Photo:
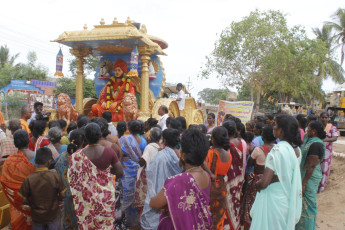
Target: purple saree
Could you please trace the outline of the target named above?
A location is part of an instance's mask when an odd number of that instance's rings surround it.
[[[188,173],[182,173],[175,176],[169,177],[166,181],[164,185],[165,194],[167,201],[169,213],[164,213],[161,215],[158,230],[166,230],[173,229],[178,230],[193,229],[203,229],[201,230],[211,229],[212,225],[212,221],[211,214],[209,210],[210,194],[210,182],[208,187],[202,190],[196,183],[192,175]]]

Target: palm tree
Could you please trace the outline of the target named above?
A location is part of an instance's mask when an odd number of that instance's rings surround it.
[[[1,69],[7,65],[13,65],[14,61],[18,58],[19,54],[19,53],[14,55],[10,57],[9,51],[9,47],[8,49],[7,45],[5,45],[0,47],[0,69]]]
[[[332,47],[334,40],[334,36],[331,35],[332,28],[326,25],[324,25],[321,29],[317,28],[313,28],[313,31],[316,36],[319,40],[323,41],[327,49],[329,49],[329,54],[326,59],[325,62],[321,63],[318,69],[318,76],[321,76],[324,80],[327,76],[331,77],[334,82],[339,83],[343,83],[344,81],[344,76],[345,72],[341,65],[339,63],[332,59],[332,55],[334,52],[335,47],[334,49]]]
[[[339,8],[333,16],[333,22],[325,22],[325,24],[335,31],[335,33],[333,37],[338,44],[338,45],[336,46],[341,48],[341,65],[342,65],[344,61],[345,49],[345,9],[343,9]]]

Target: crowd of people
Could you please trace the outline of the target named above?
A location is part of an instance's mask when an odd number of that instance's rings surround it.
[[[245,124],[238,118],[227,113],[219,127],[215,123],[215,113],[207,114],[207,125],[187,124],[184,117],[169,117],[168,108],[164,105],[159,108],[160,121],[150,117],[145,123],[139,120],[119,122],[114,126],[111,112],[104,112],[101,118],[90,118],[84,115],[79,115],[76,122],[67,123],[63,120],[49,121],[36,111],[34,115],[28,106],[23,106],[21,118],[9,121],[8,128],[11,134],[0,136],[2,174],[0,178],[1,188],[10,203],[11,226],[12,230],[41,229],[231,229],[237,230],[242,229],[266,230],[273,229],[316,229],[317,193],[324,190],[329,177],[332,154],[332,143],[337,140],[337,129],[329,122],[329,115],[324,111],[319,117],[313,114],[308,116],[283,114],[257,116]]]

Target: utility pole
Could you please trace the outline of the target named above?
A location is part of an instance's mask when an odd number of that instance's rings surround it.
[[[190,93],[193,88],[192,86],[192,82],[191,81],[189,76],[188,81],[186,84],[187,91],[188,91],[190,95],[192,93]]]

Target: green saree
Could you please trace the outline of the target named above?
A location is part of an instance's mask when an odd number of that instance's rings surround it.
[[[317,195],[318,187],[322,178],[322,171],[319,163],[314,169],[313,173],[311,177],[308,181],[302,198],[302,212],[300,220],[294,229],[298,230],[315,230],[316,226],[317,208]],[[306,162],[307,157],[310,146],[315,142],[323,144],[324,148],[326,148],[322,140],[317,137],[313,137],[315,138],[310,138],[306,141],[302,147],[301,175],[303,180],[306,173],[306,169],[304,166]]]

